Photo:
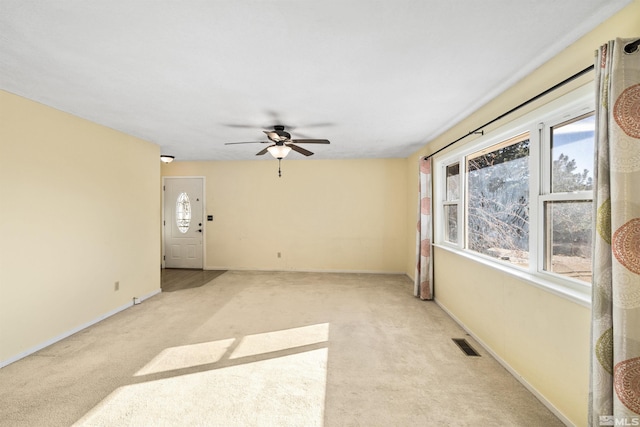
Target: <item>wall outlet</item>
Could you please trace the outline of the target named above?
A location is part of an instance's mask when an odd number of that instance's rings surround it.
[[[114,290],[117,291],[119,290],[120,284],[119,286],[119,281],[116,281],[114,285]]]

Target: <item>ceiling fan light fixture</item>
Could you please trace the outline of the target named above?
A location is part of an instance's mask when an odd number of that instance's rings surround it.
[[[171,163],[174,159],[176,157],[169,155],[162,155],[161,154],[160,159],[163,163]]]
[[[291,150],[291,148],[285,145],[276,145],[272,146],[267,148],[267,149],[272,156],[277,159],[282,159],[286,157]]]

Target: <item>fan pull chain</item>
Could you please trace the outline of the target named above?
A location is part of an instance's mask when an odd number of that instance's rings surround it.
[[[278,159],[278,174],[280,178],[281,176],[281,169],[280,164],[281,166],[281,160],[283,159],[279,158]]]

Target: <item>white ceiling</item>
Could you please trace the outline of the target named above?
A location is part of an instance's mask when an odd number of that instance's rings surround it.
[[[251,159],[264,145],[223,145],[239,141],[266,141],[262,130],[277,124],[287,125],[293,138],[327,138],[332,145],[304,145],[316,153],[312,158],[374,158],[405,157],[490,100],[623,7],[630,0],[182,0],[0,0],[0,88],[160,145],[163,153],[175,155],[178,160],[216,160]],[[293,152],[288,158],[303,157]]]

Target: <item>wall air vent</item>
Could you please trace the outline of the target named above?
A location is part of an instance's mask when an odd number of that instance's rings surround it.
[[[456,338],[452,339],[459,348],[468,356],[480,356],[480,354],[464,339]]]

